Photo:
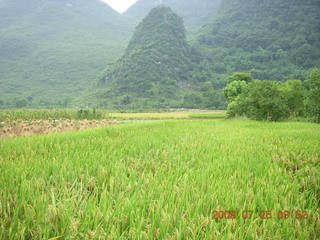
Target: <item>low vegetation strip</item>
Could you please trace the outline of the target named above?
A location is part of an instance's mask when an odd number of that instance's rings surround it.
[[[193,114],[189,115],[190,118],[197,119],[222,119],[226,118],[226,113],[225,111],[221,111],[221,112],[208,113],[198,114]]]
[[[198,114],[203,115],[209,114],[223,116],[225,115],[226,111],[215,111],[193,110],[173,111],[155,112],[129,113],[110,112],[106,110],[100,109],[81,109],[79,110],[73,109],[12,109],[5,110],[0,110],[0,122],[7,122],[21,120],[29,121],[38,120],[98,120],[102,119],[121,120],[157,120],[180,119],[187,119],[191,116],[196,117]]]
[[[0,146],[0,239],[48,239],[58,237],[65,239],[294,239],[319,239],[319,209],[317,195],[319,191],[319,152],[320,126],[312,123],[277,123],[231,120],[172,120],[147,123],[115,125],[105,128],[64,133],[47,136],[35,136],[2,140]],[[251,211],[258,212],[269,211],[273,214],[271,219],[250,218],[220,219],[212,220],[213,212],[218,210]],[[302,219],[278,219],[277,213],[285,210],[307,212],[308,216]],[[295,164],[300,171],[293,171]],[[313,183],[312,187],[307,187],[308,183]]]
[[[108,118],[112,118],[120,120],[161,120],[180,119],[201,118],[206,118],[204,117],[211,118],[216,117],[223,118],[225,115],[226,111],[198,111],[195,110],[191,111],[174,112],[152,113],[110,113]]]
[[[21,136],[29,136],[39,134],[44,134],[61,132],[91,128],[101,127],[116,124],[120,122],[114,121],[104,120],[46,120],[26,121],[19,121],[3,122],[0,123],[0,139],[5,138]]]
[[[90,120],[96,120],[106,118],[107,114],[106,110],[86,109],[78,109],[80,110],[72,109],[5,109],[1,109],[0,114],[0,121],[3,122],[22,120],[26,120],[30,121],[35,120],[81,120],[85,119]]]

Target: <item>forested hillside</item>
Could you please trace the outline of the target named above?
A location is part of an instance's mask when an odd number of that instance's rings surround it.
[[[273,0],[264,1],[258,0],[223,0],[221,6],[219,13],[203,30],[197,41],[196,45],[208,60],[210,64],[210,68],[212,72],[224,74],[238,71],[245,72],[252,72],[255,79],[287,80],[285,79],[305,79],[310,68],[320,65],[320,0],[281,0],[283,1]]]
[[[108,63],[112,62],[122,54],[130,35],[131,31],[125,18],[110,8],[99,0],[30,0],[26,1],[14,0],[1,0],[0,5],[0,104],[14,107],[33,106],[65,106],[76,96],[85,89],[92,85],[98,73],[103,70]]]
[[[151,10],[147,17],[139,24],[126,50],[124,55],[112,68],[107,70],[106,75],[103,75],[100,81],[100,87],[104,88],[98,95],[98,99],[106,99],[103,105],[128,105],[132,104],[137,105],[155,107],[159,107],[180,99],[180,89],[190,86],[191,76],[189,71],[193,68],[191,48],[187,45],[185,30],[182,19],[177,15],[168,7],[161,5]]]
[[[189,35],[196,32],[213,17],[215,13],[219,7],[221,0],[140,0],[127,10],[124,15],[131,17],[135,21],[139,21],[146,16],[151,9],[162,3],[170,7],[175,12],[182,17],[185,23],[186,28]]]
[[[0,107],[56,107],[97,105],[105,107],[126,106],[155,107],[224,108],[226,103],[221,90],[226,86],[228,76],[235,72],[251,72],[254,79],[283,81],[296,79],[305,81],[312,67],[320,67],[320,0],[267,0],[162,0],[140,0],[125,13],[121,15],[99,0],[0,0]],[[99,90],[91,91],[97,83],[100,78]],[[150,10],[161,3],[165,3],[157,8],[146,17]],[[136,25],[138,26],[128,46],[128,43]],[[183,26],[183,20],[186,24],[186,31]],[[191,42],[187,44],[186,35]]]

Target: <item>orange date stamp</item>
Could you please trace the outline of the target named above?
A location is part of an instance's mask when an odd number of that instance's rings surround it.
[[[269,210],[254,211],[248,210],[241,211],[227,210],[216,210],[211,213],[213,214],[211,218],[212,220],[233,219],[266,219],[264,220],[271,219],[280,219],[284,220],[289,219],[307,219],[308,215],[307,211],[301,210],[290,211],[288,210],[273,211]]]

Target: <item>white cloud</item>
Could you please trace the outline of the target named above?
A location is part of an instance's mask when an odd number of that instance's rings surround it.
[[[121,13],[125,11],[132,5],[139,0],[101,0],[106,3],[111,7],[117,11]]]

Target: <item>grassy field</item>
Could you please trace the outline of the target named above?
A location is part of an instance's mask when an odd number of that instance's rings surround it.
[[[102,128],[42,136],[22,137],[0,141],[0,239],[198,239],[319,239],[320,235],[319,201],[320,197],[320,173],[319,168],[320,150],[320,125],[308,123],[266,123],[250,121],[226,120],[169,120],[156,122],[118,125]],[[234,210],[239,215],[234,219],[213,219],[216,211]],[[278,212],[286,211],[306,211],[307,215],[300,219],[300,213],[294,212],[291,219],[278,219]],[[253,217],[243,219],[243,211],[254,211]],[[271,210],[271,219],[256,218]]]
[[[195,113],[189,115],[190,118],[197,119],[221,119],[226,118],[226,111],[216,111],[214,112],[203,113],[199,113],[195,114]]]
[[[178,111],[155,113],[117,113],[99,109],[100,110],[90,109],[79,110],[71,109],[25,109],[21,110],[17,109],[10,109],[6,110],[0,110],[0,122],[10,121],[25,120],[58,120],[65,119],[105,119],[128,120],[158,120],[179,119],[202,118],[214,118],[212,119],[220,118],[224,118],[226,113],[225,111],[201,111],[197,110],[183,111]]]
[[[178,119],[182,119],[203,118],[224,118],[227,112],[223,111],[197,111],[193,110],[193,111],[174,112],[152,113],[109,113],[108,116],[110,118],[120,120],[159,120]]]

